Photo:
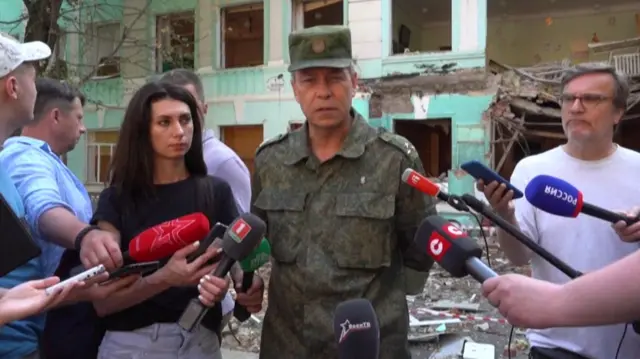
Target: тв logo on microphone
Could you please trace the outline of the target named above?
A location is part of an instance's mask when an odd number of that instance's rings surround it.
[[[435,261],[439,262],[449,249],[451,245],[440,233],[434,231],[431,235],[429,240],[427,244],[427,252]]]
[[[457,238],[461,238],[466,236],[466,234],[463,230],[452,223],[448,222],[450,223],[445,223],[442,228],[443,231],[448,235],[454,239]]]
[[[240,243],[246,236],[251,230],[251,227],[242,219],[238,219],[233,225],[230,230],[231,230],[230,235],[235,242]]]
[[[352,325],[348,319],[343,323],[339,325],[342,327],[342,328],[340,337],[338,341],[339,343],[343,343],[344,338],[345,340],[348,334],[356,331],[360,331],[367,330],[371,328],[371,323],[369,322],[365,322],[353,324]]]
[[[412,172],[409,179],[414,185],[417,185],[419,183],[420,179],[420,177],[416,175],[416,174]]]

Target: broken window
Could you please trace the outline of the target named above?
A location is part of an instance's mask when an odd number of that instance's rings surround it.
[[[224,68],[238,68],[264,65],[264,7],[262,3],[223,8],[221,11],[222,24],[221,22],[223,36],[221,56],[221,66]]]
[[[341,0],[293,0],[293,14],[292,18],[293,24],[293,29],[297,30],[322,25],[344,25],[344,2]]]
[[[443,0],[426,0],[417,2],[413,0],[391,0],[392,26],[392,42],[390,51],[392,55],[421,52],[440,52],[451,51],[452,42],[451,29],[452,10],[451,1]]]
[[[185,13],[179,13],[163,15],[157,17],[156,26],[156,39],[157,43],[156,54],[156,71],[162,73],[177,68],[194,69],[195,49],[195,21],[193,12],[187,12]]]
[[[118,47],[120,40],[120,23],[106,23],[95,26],[95,33],[93,37],[95,45],[95,57],[92,62],[97,67],[95,73],[95,77],[110,77],[120,75],[120,59],[118,55]]]

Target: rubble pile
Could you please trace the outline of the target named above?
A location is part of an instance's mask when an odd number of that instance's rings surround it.
[[[512,133],[516,133],[522,136],[529,135],[552,138],[564,138],[561,125],[560,102],[560,86],[561,78],[572,65],[568,60],[551,63],[545,63],[525,68],[514,68],[490,60],[489,67],[496,77],[497,87],[493,102],[485,114],[485,119],[498,122]],[[630,83],[630,94],[627,105],[627,112],[623,118],[625,120],[640,118],[640,76],[629,77]]]

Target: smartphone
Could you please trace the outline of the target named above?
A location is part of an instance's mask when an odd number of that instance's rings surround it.
[[[0,246],[2,249],[0,252],[0,277],[4,276],[33,259],[41,255],[41,250],[38,244],[34,240],[26,223],[16,215],[10,206],[2,195],[0,195],[0,230],[2,234],[0,237]]]
[[[505,184],[507,187],[507,189],[513,191],[515,199],[520,198],[524,196],[524,195],[520,190],[515,187],[508,181],[502,177],[497,173],[489,168],[479,161],[474,160],[465,163],[461,165],[461,168],[477,180],[483,180],[484,184],[489,184],[491,182],[496,181],[501,184]]]
[[[81,273],[71,277],[65,280],[45,289],[45,293],[48,295],[52,294],[64,287],[70,284],[82,281],[86,281],[94,277],[106,272],[106,268],[102,265],[98,265]]]
[[[217,222],[212,228],[205,238],[201,240],[198,249],[187,257],[187,262],[190,263],[200,256],[204,254],[207,249],[214,243],[217,238],[222,238],[227,230],[227,226],[221,223]],[[217,262],[220,258],[220,256],[217,256],[208,261],[209,265]]]
[[[151,262],[145,262],[129,264],[110,272],[109,279],[107,280],[111,280],[126,277],[126,276],[139,274],[144,276],[153,272],[159,269],[161,265],[160,261],[153,261]]]

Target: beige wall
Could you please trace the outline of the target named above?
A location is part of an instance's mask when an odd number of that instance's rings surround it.
[[[608,54],[591,54],[586,57],[578,56],[580,50],[585,50],[595,33],[600,42],[611,41],[640,36],[639,29],[640,10],[616,9],[610,12],[601,14],[589,14],[579,10],[567,13],[556,13],[533,15],[525,17],[507,18],[489,18],[487,32],[487,58],[506,64],[517,66],[527,66],[541,62],[561,60],[567,58],[575,62],[607,60]],[[449,22],[423,26],[421,35],[414,37],[421,39],[419,44],[412,39],[412,46],[420,46],[421,51],[436,51],[438,47],[450,43],[451,30]],[[547,19],[551,20],[549,25]]]

